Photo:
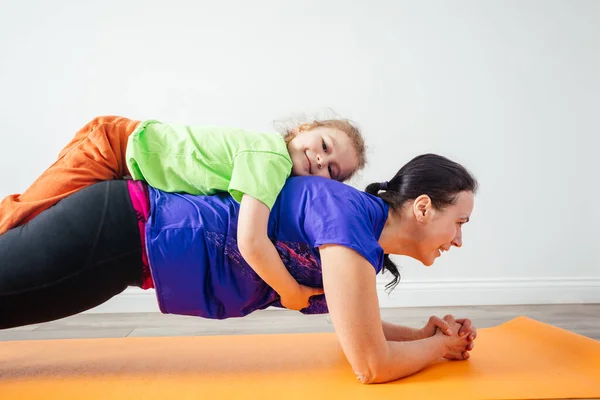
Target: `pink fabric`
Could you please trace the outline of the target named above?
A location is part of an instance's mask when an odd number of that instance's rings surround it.
[[[142,289],[147,289],[154,288],[154,285],[149,266],[146,249],[145,230],[145,225],[148,219],[150,211],[150,205],[147,186],[141,181],[128,180],[128,188],[133,207],[136,212],[142,250],[143,274],[143,278]]]

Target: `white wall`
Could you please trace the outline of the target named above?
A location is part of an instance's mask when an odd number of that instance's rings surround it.
[[[482,183],[471,222],[465,229],[464,247],[445,255],[429,270],[411,260],[401,259],[404,282],[390,298],[382,294],[382,305],[419,305],[571,302],[600,302],[600,257],[596,251],[600,221],[598,175],[600,84],[600,1],[410,1],[325,0],[286,2],[276,0],[232,1],[160,1],[156,0],[46,1],[1,0],[0,7],[0,196],[24,190],[51,162],[80,126],[96,115],[113,114],[191,124],[219,124],[271,130],[273,120],[329,107],[361,124],[370,148],[370,164],[355,185],[389,179],[407,159],[423,152],[439,152],[465,164]],[[152,308],[152,299],[133,290],[100,309],[107,310],[117,303],[130,310]]]

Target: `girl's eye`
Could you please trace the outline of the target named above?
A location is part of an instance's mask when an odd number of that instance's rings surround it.
[[[322,146],[324,151],[327,152],[327,145],[323,139],[322,144]]]

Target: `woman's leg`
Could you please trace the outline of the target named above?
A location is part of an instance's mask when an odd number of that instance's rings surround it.
[[[0,329],[49,321],[79,313],[101,304],[131,286],[140,286],[142,278],[142,253],[136,213],[132,206],[126,181],[106,181],[87,187],[66,198],[25,225],[12,229],[0,237]]]
[[[125,154],[128,136],[135,130],[139,122],[116,116],[105,116],[96,118],[83,127],[60,153],[56,162],[51,166],[22,194],[11,195],[3,199],[0,205],[0,235],[13,228],[27,222],[62,199],[89,185],[106,180],[121,179],[128,174],[125,159]]]

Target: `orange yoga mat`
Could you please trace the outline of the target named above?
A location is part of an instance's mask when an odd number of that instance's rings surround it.
[[[362,385],[356,380],[333,333],[191,337],[92,339],[0,342],[0,399],[177,399],[312,399],[430,399],[469,398],[486,399],[589,398],[600,397],[600,342],[524,317],[520,317],[497,327],[480,330],[470,361],[438,363],[415,375],[392,383],[375,385]]]

